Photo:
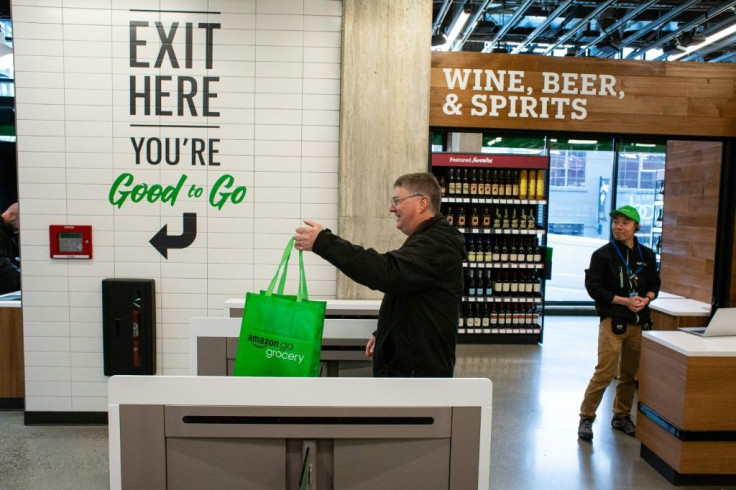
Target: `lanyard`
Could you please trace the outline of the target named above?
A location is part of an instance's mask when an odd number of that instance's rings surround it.
[[[626,268],[627,272],[630,277],[639,273],[643,268],[645,264],[640,248],[637,244],[637,250],[639,254],[642,265],[641,264],[636,271],[632,272],[632,271],[616,243],[612,241],[613,248],[615,249],[621,260]]]

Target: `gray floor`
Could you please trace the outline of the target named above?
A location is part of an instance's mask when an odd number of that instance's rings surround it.
[[[594,427],[594,441],[590,443],[577,440],[578,406],[596,361],[596,319],[589,317],[547,317],[544,344],[531,346],[513,345],[459,345],[456,377],[488,377],[494,382],[491,471],[491,484],[494,489],[655,489],[674,488],[650,466],[640,459],[638,441],[610,428],[612,389],[607,390]],[[108,487],[107,427],[24,426],[22,411],[0,411],[0,490],[29,489],[102,489]],[[677,487],[682,488],[715,488],[711,487]]]

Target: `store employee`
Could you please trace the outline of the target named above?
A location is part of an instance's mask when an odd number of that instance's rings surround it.
[[[652,250],[638,243],[635,233],[640,229],[640,216],[635,208],[627,205],[610,212],[614,240],[595,251],[591,257],[590,267],[586,270],[585,285],[589,295],[593,298],[600,318],[598,341],[598,362],[593,375],[586,390],[580,410],[579,437],[584,440],[591,440],[593,436],[592,426],[598,406],[606,388],[617,374],[616,394],[613,405],[612,427],[631,436],[635,436],[635,425],[630,416],[634,397],[636,376],[638,371],[642,337],[642,330],[651,328],[649,304],[658,296],[661,281],[657,270],[656,257]]]
[[[395,215],[397,228],[408,237],[400,249],[383,254],[351,243],[337,236],[314,221],[304,220],[305,225],[296,229],[295,245],[298,250],[312,251],[335,266],[354,281],[385,293],[379,312],[377,329],[366,346],[366,355],[373,360],[373,376],[400,377],[452,377],[455,363],[456,332],[463,287],[463,262],[466,258],[463,235],[440,214],[440,186],[431,172],[402,175],[394,182],[394,191],[389,210]]]

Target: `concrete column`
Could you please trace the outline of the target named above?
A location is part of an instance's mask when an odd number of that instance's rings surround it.
[[[343,0],[342,87],[340,124],[339,209],[339,234],[354,243],[383,252],[400,247],[406,237],[396,229],[393,215],[388,212],[393,182],[399,175],[428,170],[428,131],[431,28],[432,2],[428,0]],[[339,273],[337,283],[337,297],[344,299],[379,299],[382,294],[358,285]]]

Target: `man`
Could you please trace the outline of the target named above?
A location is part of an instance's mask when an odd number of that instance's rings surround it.
[[[383,254],[353,244],[337,236],[314,221],[304,220],[305,226],[296,229],[295,245],[298,250],[312,251],[332,264],[356,282],[385,293],[378,316],[378,327],[366,346],[366,355],[373,360],[373,376],[402,377],[453,377],[457,325],[463,286],[463,262],[466,257],[463,235],[440,214],[440,187],[435,177],[429,173],[417,173],[400,176],[394,183],[394,191],[389,211],[395,214],[397,228],[408,237],[400,249]]]
[[[585,285],[589,295],[593,298],[600,318],[598,341],[598,363],[584,395],[580,410],[579,437],[584,440],[593,440],[592,426],[598,406],[606,388],[617,374],[616,394],[613,405],[612,427],[634,437],[635,425],[630,416],[632,407],[641,348],[642,329],[651,329],[649,304],[657,297],[661,283],[657,270],[655,254],[652,250],[639,244],[635,236],[640,227],[640,216],[635,208],[627,205],[610,212],[614,240],[595,251],[591,257],[590,267],[586,270]]]
[[[19,211],[18,204],[14,203],[4,212],[0,216],[0,294],[4,294],[20,290],[20,271],[19,250],[17,238],[17,234],[19,227]]]

